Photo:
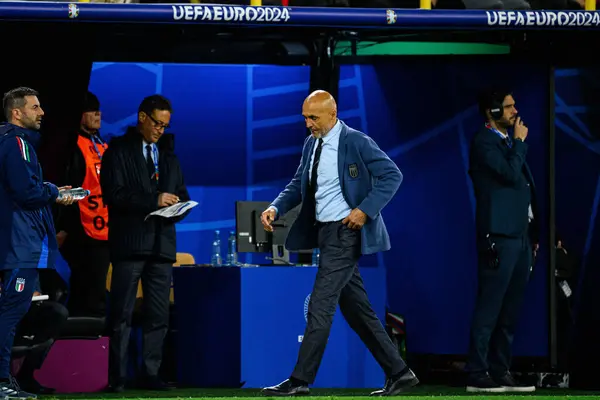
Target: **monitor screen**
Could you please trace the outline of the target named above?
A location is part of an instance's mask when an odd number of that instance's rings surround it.
[[[237,251],[241,253],[271,253],[272,257],[270,257],[274,264],[291,265],[295,264],[290,259],[290,253],[285,247],[285,243],[291,227],[298,216],[301,208],[301,204],[280,217],[272,223],[273,229],[273,233],[265,231],[260,220],[261,213],[270,206],[270,203],[257,201],[236,201],[236,210]],[[297,264],[312,264],[312,249],[306,249],[307,250],[294,251],[297,255]]]
[[[272,252],[272,234],[264,230],[260,219],[262,212],[268,208],[270,204],[269,202],[253,201],[236,201],[236,216],[237,252],[242,253],[268,253]]]

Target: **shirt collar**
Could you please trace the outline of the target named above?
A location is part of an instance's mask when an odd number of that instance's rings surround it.
[[[149,145],[150,145],[153,150],[156,146],[156,144],[154,143],[150,143],[146,142],[143,138],[143,144],[144,150],[148,144]]]
[[[339,118],[334,126],[323,139],[323,143],[326,144],[334,140],[340,135],[342,128]]]
[[[508,134],[504,134],[504,133],[498,130],[491,126],[491,124],[487,123],[486,122],[485,126],[488,130],[494,133],[499,135],[504,139],[508,138]]]
[[[16,131],[26,138],[34,148],[34,149],[37,148],[40,143],[41,139],[41,135],[38,131],[32,130],[25,128],[9,123],[8,124],[8,125],[12,125]]]

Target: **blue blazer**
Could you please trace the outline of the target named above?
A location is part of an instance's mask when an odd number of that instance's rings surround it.
[[[478,236],[484,237],[488,234],[500,235],[510,237],[521,237],[527,233],[534,242],[539,242],[539,222],[540,216],[537,205],[535,183],[526,159],[528,144],[514,139],[512,147],[508,146],[507,142],[499,136],[486,128],[482,127],[474,137],[471,144],[469,173],[473,183],[476,205],[476,227]],[[529,224],[528,213],[530,204],[534,215],[534,220]]]
[[[391,246],[387,230],[381,212],[397,191],[403,179],[402,174],[396,165],[377,145],[370,137],[349,127],[341,121],[342,129],[340,135],[338,153],[338,171],[341,188],[344,197],[351,209],[358,208],[369,217],[361,231],[361,244],[362,254],[370,254],[389,250]],[[290,229],[286,242],[286,248],[293,251],[317,248],[318,231],[315,222],[315,208],[306,204],[315,204],[305,200],[309,178],[310,161],[316,141],[312,135],[307,137],[304,143],[300,164],[292,180],[274,201],[271,205],[277,208],[279,217],[302,203],[300,213]]]

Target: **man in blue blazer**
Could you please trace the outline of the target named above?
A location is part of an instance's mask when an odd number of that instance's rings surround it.
[[[296,366],[290,378],[277,385],[263,389],[263,393],[269,395],[304,395],[309,393],[308,385],[314,382],[327,343],[334,314],[338,304],[347,322],[363,341],[386,373],[387,378],[384,388],[372,393],[381,396],[395,395],[417,384],[418,380],[400,356],[371,306],[358,269],[360,255],[390,250],[390,240],[380,212],[395,194],[402,180],[402,174],[394,163],[370,137],[347,126],[337,118],[337,106],[332,96],[324,91],[316,91],[309,95],[303,105],[302,112],[311,135],[305,140],[299,168],[291,181],[261,217],[265,230],[272,231],[272,221],[302,203],[301,210],[287,237],[286,246],[289,250],[320,248],[320,262],[308,309],[308,321]]]
[[[534,386],[519,384],[510,373],[511,349],[514,332],[533,261],[532,255],[537,249],[538,216],[535,198],[535,186],[531,172],[526,162],[528,129],[518,115],[513,97],[508,91],[491,89],[483,93],[479,101],[479,107],[485,122],[473,139],[470,151],[470,176],[472,180],[476,199],[476,220],[477,246],[479,254],[478,279],[478,293],[472,323],[469,357],[466,369],[468,373],[467,392],[526,392],[535,390]],[[511,139],[509,129],[513,134]]]

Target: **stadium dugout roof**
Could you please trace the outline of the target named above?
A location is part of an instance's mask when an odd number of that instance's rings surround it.
[[[576,54],[579,63],[586,58],[593,59],[594,48],[600,37],[600,13],[593,11],[509,11],[324,8],[190,4],[133,4],[37,2],[0,2],[0,30],[7,38],[14,29],[33,35],[55,36],[62,41],[71,36],[69,43],[55,43],[64,46],[73,46],[88,38],[96,46],[97,60],[205,62],[209,61],[230,62],[261,62],[294,63],[313,52],[315,40],[329,38],[336,44],[334,51],[337,56],[349,56],[461,54],[495,54],[518,53],[539,57],[555,57],[566,62]]]

